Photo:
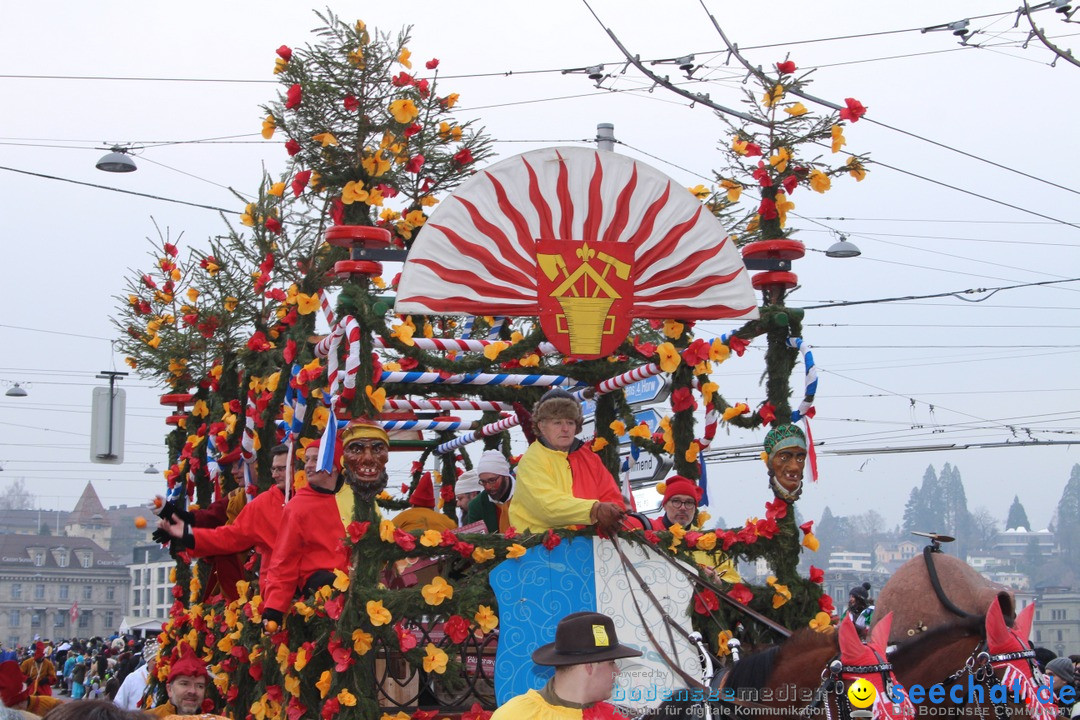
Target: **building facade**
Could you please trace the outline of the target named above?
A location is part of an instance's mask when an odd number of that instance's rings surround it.
[[[1034,645],[1048,648],[1059,656],[1080,653],[1080,594],[1064,588],[1054,588],[1041,591],[1036,601],[1036,613],[1032,628]]]
[[[130,578],[125,563],[88,538],[12,534],[0,536],[0,638],[8,648],[26,645],[36,638],[45,639],[107,637],[115,633],[128,609]]]
[[[133,551],[133,561],[128,567],[130,574],[129,624],[133,626],[146,619],[158,619],[164,621],[173,603],[171,572],[177,563],[170,555],[168,549],[156,544],[135,547]]]

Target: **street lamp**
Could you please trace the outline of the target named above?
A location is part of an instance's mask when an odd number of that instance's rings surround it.
[[[28,394],[26,390],[17,382],[16,382],[6,391],[5,395],[9,397],[26,397]]]
[[[861,255],[861,250],[853,243],[848,240],[846,236],[841,234],[838,241],[831,245],[825,252],[826,256],[832,258],[849,258],[856,257]]]
[[[137,166],[128,154],[128,149],[120,146],[113,146],[111,151],[98,160],[95,166],[99,170],[116,173],[124,173],[136,171]]]

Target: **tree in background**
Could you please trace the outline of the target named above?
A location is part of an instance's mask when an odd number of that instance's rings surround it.
[[[994,548],[1000,528],[997,518],[985,508],[981,507],[971,513],[970,538],[971,544],[969,548],[969,552],[990,552]]]
[[[1030,532],[1031,528],[1027,514],[1017,495],[1010,506],[1005,526],[1006,530],[1017,529],[1023,529]]]
[[[1080,557],[1080,464],[1075,464],[1072,469],[1071,473],[1055,512],[1055,540],[1062,560],[1069,566],[1075,566]]]
[[[16,478],[12,484],[0,492],[0,509],[9,510],[30,510],[36,507],[36,496],[28,492],[25,487],[23,478]]]

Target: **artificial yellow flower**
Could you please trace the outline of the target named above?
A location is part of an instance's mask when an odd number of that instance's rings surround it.
[[[510,559],[515,559],[524,555],[527,549],[519,544],[515,543],[507,547],[506,557]]]
[[[730,630],[722,630],[717,637],[717,641],[718,655],[723,656],[732,654],[728,645],[728,641],[732,639],[733,635]]]
[[[425,672],[441,674],[445,673],[448,661],[448,655],[442,650],[438,648],[432,643],[428,643],[426,647],[426,653],[423,659],[423,667]]]
[[[774,609],[778,609],[788,602],[792,597],[790,589],[785,585],[776,583],[774,578],[772,585],[775,594],[772,599],[772,605]]]
[[[406,345],[411,346],[415,345],[415,341],[412,338],[416,327],[409,323],[402,323],[392,329],[391,336],[397,338],[398,340]]]
[[[716,383],[709,381],[701,385],[701,391],[704,403],[707,406],[711,406],[713,397],[718,390],[718,386]]]
[[[849,174],[858,182],[860,182],[866,177],[866,169],[856,157],[849,157],[847,165]]]
[[[436,576],[432,581],[421,589],[421,593],[428,605],[437,606],[442,604],[444,600],[453,598],[454,588],[445,579],[440,576]]]
[[[244,212],[240,215],[240,220],[243,225],[249,227],[253,227],[255,224],[255,211],[256,207],[254,203],[248,203],[245,207]]]
[[[495,549],[475,547],[471,557],[476,563],[480,564],[494,559],[495,555]]]
[[[395,531],[396,527],[392,521],[388,520],[381,520],[379,528],[380,538],[383,542],[392,543],[394,542]]]
[[[410,123],[418,116],[419,112],[414,102],[409,99],[399,99],[391,102],[389,106],[389,111],[397,122],[401,124],[406,124]]]
[[[422,533],[419,539],[420,544],[426,547],[436,547],[441,544],[442,536],[440,531],[432,529],[428,529]]]
[[[804,536],[801,544],[805,547],[814,552],[818,551],[820,546],[820,542],[813,533],[806,533]]]
[[[699,185],[688,188],[689,192],[699,200],[706,200],[711,194],[710,190],[700,183]]]
[[[392,160],[385,158],[382,152],[380,151],[373,154],[366,154],[361,163],[364,170],[372,177],[379,177],[386,173],[392,166]]]
[[[714,549],[717,541],[716,536],[714,532],[708,532],[699,537],[696,544],[697,548],[704,551],[710,551]],[[703,522],[699,516],[698,521]]]
[[[292,675],[285,676],[284,685],[285,691],[291,696],[298,697],[300,693],[300,680],[298,676]]]
[[[419,204],[424,207],[431,207],[437,204],[439,201],[438,199],[430,195],[425,195],[419,199]]]
[[[775,168],[778,173],[784,173],[791,158],[791,152],[786,148],[780,147],[774,155],[770,156],[769,160],[770,164]]]
[[[307,651],[303,646],[296,651],[296,657],[293,665],[295,670],[299,672],[305,667],[308,661]]]
[[[725,361],[730,355],[730,347],[719,338],[715,338],[710,345],[710,360],[719,364]]]
[[[615,420],[609,424],[609,427],[615,435],[620,437],[624,435],[626,431],[625,424],[619,420]]]
[[[767,107],[771,107],[781,100],[784,96],[784,90],[783,85],[777,83],[772,90],[766,92],[762,99],[762,104]]]
[[[783,193],[777,193],[775,198],[776,208],[780,225],[782,228],[786,226],[787,213],[795,208],[795,204],[787,198],[787,196]]]
[[[364,183],[361,181],[349,181],[342,190],[341,199],[343,204],[350,205],[356,202],[366,203],[369,198],[369,192],[364,189]]]
[[[392,620],[391,612],[384,607],[381,601],[369,600],[366,604],[366,610],[371,624],[376,627],[389,624]],[[356,634],[354,631],[354,645],[356,642]]]
[[[485,346],[483,352],[484,356],[489,360],[494,361],[499,354],[509,346],[509,344],[504,342],[496,341]]]
[[[810,187],[815,191],[823,194],[831,188],[831,181],[828,175],[817,169],[815,169],[810,172],[809,181]]]
[[[360,629],[355,629],[352,634],[353,646],[354,651],[358,656],[362,656],[371,650],[373,639],[372,635]]]
[[[835,153],[839,152],[842,147],[846,144],[846,139],[843,134],[843,127],[840,125],[833,125],[831,129],[831,151]]]
[[[125,358],[125,362],[132,370],[137,369],[137,361],[133,357],[127,356]]]
[[[657,347],[657,351],[659,358],[658,363],[663,371],[669,373],[674,372],[681,362],[681,357],[671,342],[665,342]]]
[[[460,126],[452,126],[446,122],[441,122],[439,128],[439,135],[443,140],[458,141],[462,138],[462,130]]]
[[[409,212],[405,217],[406,222],[413,227],[420,227],[425,224],[427,218],[426,217],[422,210],[417,209]]]
[[[362,48],[358,48],[346,54],[349,62],[359,69],[364,69],[365,65],[364,54]]]
[[[696,463],[698,455],[700,451],[700,444],[696,441],[692,441],[685,453],[685,458],[687,463]]]
[[[827,633],[832,632],[833,628],[829,614],[823,611],[819,611],[809,622],[809,627],[816,632],[823,633]]]
[[[332,676],[331,671],[327,670],[322,672],[316,686],[320,693],[320,698],[325,698],[329,692],[332,682]]]
[[[233,312],[237,308],[238,304],[238,298],[230,296],[225,298],[223,305],[224,305],[224,309],[228,312]]]
[[[447,109],[453,108],[459,100],[459,93],[452,93],[445,98],[444,97],[443,103]]]
[[[348,574],[336,568],[334,570],[335,579],[332,585],[333,589],[343,592],[348,591],[350,584],[350,578]]]
[[[288,62],[283,58],[277,57],[279,58],[275,58],[275,63],[273,71],[275,75],[282,73],[287,68]]]
[[[270,195],[279,197],[283,195],[285,190],[286,184],[285,182],[278,182],[271,185],[271,187],[266,191]]]
[[[408,69],[412,68],[411,60],[410,62],[411,52],[407,48],[403,47],[400,52],[396,62],[406,67]]]
[[[276,128],[276,121],[272,115],[269,115],[263,120],[261,134],[264,139],[271,139],[275,132]]]
[[[537,353],[530,353],[519,360],[519,364],[524,367],[535,367],[539,365],[540,357]]]
[[[381,387],[374,389],[368,384],[365,388],[365,393],[371,403],[377,412],[381,413],[386,403],[386,389]]]
[[[809,111],[801,102],[797,102],[789,107],[784,108],[784,112],[794,117],[798,117],[809,112]]]
[[[602,437],[596,437],[591,445],[592,452],[599,452],[603,449],[609,444],[607,439]]]
[[[726,190],[728,201],[733,203],[739,201],[743,187],[741,184],[733,180],[722,179],[720,184],[722,188]]]
[[[190,302],[195,303],[200,294],[199,290],[195,288],[189,288],[186,293],[187,297],[189,298]]]
[[[498,626],[499,620],[492,609],[485,605],[479,605],[478,610],[474,615],[474,619],[480,628],[485,633],[489,633]]]
[[[347,689],[342,689],[337,696],[339,703],[343,706],[351,707],[356,705],[357,700],[355,696],[350,693]]]
[[[672,535],[672,542],[669,549],[673,551],[681,544],[686,533],[686,529],[680,524],[677,523],[668,528]]]
[[[662,328],[664,335],[669,338],[674,340],[679,338],[683,334],[684,328],[683,323],[670,319],[664,321]]]
[[[320,300],[318,294],[310,294],[298,293],[297,298],[297,308],[300,315],[307,315],[316,311],[320,306]]]
[[[312,139],[320,143],[323,148],[330,146],[337,146],[339,143],[335,136],[329,132],[324,132],[312,136]]]
[[[652,432],[647,423],[643,422],[628,431],[629,437],[643,439],[651,438]]]
[[[733,137],[732,142],[732,150],[738,155],[745,156],[746,154],[749,141],[741,140],[737,137]]]

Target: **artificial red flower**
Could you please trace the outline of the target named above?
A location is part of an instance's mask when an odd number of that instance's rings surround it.
[[[265,222],[265,227],[273,233],[278,234],[282,231],[282,225],[280,221],[276,218],[272,217],[268,217]]]
[[[765,519],[760,519],[755,525],[754,529],[757,535],[769,539],[773,539],[773,538],[779,530],[777,522],[773,519],[767,518]]]
[[[758,410],[758,414],[763,424],[768,424],[775,420],[776,417],[775,412],[775,408],[772,404],[765,402]]]
[[[427,79],[423,79],[415,83],[415,87],[416,87],[421,97],[425,99],[430,96],[430,90],[429,83]]]
[[[439,60],[437,58],[433,58],[425,63],[425,67],[430,70],[433,70],[437,68],[439,64]]]
[[[290,699],[287,708],[287,716],[288,720],[300,720],[307,715],[307,707],[300,703],[297,698],[294,697]],[[213,712],[212,706],[207,712]]]
[[[707,589],[694,595],[694,611],[698,614],[703,615],[707,615],[719,609],[719,600],[715,593],[711,590]]]
[[[764,163],[759,161],[758,167],[753,171],[752,176],[758,182],[761,187],[772,187],[772,180],[768,170],[764,165]]]
[[[792,74],[796,72],[796,64],[792,61],[789,60],[775,64],[779,73],[784,74]]]
[[[786,502],[780,498],[776,498],[772,501],[766,503],[766,516],[768,519],[775,520],[781,519],[786,516],[788,507]]]
[[[331,209],[330,213],[332,222],[336,225],[344,224],[344,204],[339,196],[333,199],[331,203]]]
[[[639,342],[638,336],[635,336],[634,343],[635,349],[642,355],[647,358],[651,358],[656,352],[656,346],[654,343],[644,342]]]
[[[283,302],[287,299],[287,295],[282,288],[274,288],[265,293],[265,297],[279,302]]]
[[[679,412],[696,409],[697,405],[690,388],[681,387],[672,392],[671,397],[671,404],[673,412]]]
[[[453,550],[459,554],[463,558],[470,559],[475,548],[473,544],[462,541],[456,541],[453,546]]]
[[[777,219],[778,215],[776,205],[774,200],[766,197],[761,200],[758,211],[762,219],[767,220]]]
[[[464,148],[452,157],[460,165],[467,165],[473,163],[474,159],[469,148]]]
[[[799,526],[800,530],[804,533],[808,534],[812,532],[814,521],[810,520]]]
[[[819,610],[831,614],[835,611],[833,600],[830,595],[824,594],[818,599]]]
[[[279,704],[284,698],[281,686],[277,685],[271,685],[266,687],[266,694],[269,699]],[[294,659],[290,657],[290,663]]]
[[[410,720],[434,720],[439,713],[440,712],[435,710],[431,711],[416,710],[410,717]]]
[[[286,363],[292,363],[296,356],[296,350],[297,348],[295,340],[289,338],[283,351],[283,358]]]
[[[414,77],[403,71],[401,71],[398,75],[393,77],[391,80],[392,85],[396,87],[406,87],[412,85],[415,81]]]
[[[809,571],[809,581],[816,583],[822,583],[824,579],[824,572],[821,568],[811,565]]]
[[[141,279],[145,286],[150,289],[157,289],[157,285],[150,275],[144,274]]]
[[[479,703],[474,703],[470,709],[470,710],[462,714],[461,720],[490,720],[493,713],[482,708]]]
[[[682,352],[681,356],[684,362],[689,366],[693,367],[705,361],[710,359],[710,343],[700,338],[695,340]]]
[[[847,120],[853,123],[857,121],[866,114],[867,108],[860,102],[853,98],[845,98],[846,108],[841,109],[838,116],[843,120]]]
[[[561,543],[561,538],[550,529],[549,528],[542,543],[550,552]]]
[[[357,110],[360,104],[356,97],[352,94],[348,94],[343,100],[344,107],[347,111],[351,112]]]
[[[792,194],[798,186],[799,179],[796,175],[792,174],[786,176],[782,179],[781,183],[785,191],[788,195]]]
[[[172,257],[176,257],[178,253],[177,247],[173,244],[166,242],[163,247],[165,253]]]
[[[449,617],[444,624],[443,630],[449,638],[455,643],[462,643],[468,637],[469,631],[469,623],[461,616],[456,614]]]
[[[509,526],[503,536],[507,539],[512,539],[514,538],[519,534],[513,526]],[[513,461],[513,458],[510,459]]]
[[[746,586],[741,583],[737,583],[728,593],[728,597],[744,605],[748,605],[753,599],[753,594]]]
[[[324,608],[329,618],[333,620],[338,620],[340,617],[343,610],[343,606],[346,598],[345,594],[340,594],[332,599],[326,601]]]
[[[324,703],[321,714],[322,720],[331,720],[339,714],[341,708],[339,700],[335,697],[329,699]]]
[[[420,171],[425,161],[425,156],[418,154],[411,158],[405,165],[404,169],[408,172],[418,174]]]
[[[307,185],[309,183],[312,172],[311,170],[304,170],[296,174],[292,182],[292,188],[295,197],[299,197],[303,190]]]
[[[412,632],[405,628],[403,620],[399,620],[394,626],[394,630],[397,636],[400,648],[402,652],[406,652],[416,647],[417,643],[417,639]]]
[[[405,138],[410,138],[421,132],[422,128],[419,124],[413,123],[402,132]]]
[[[760,146],[756,144],[751,142],[747,142],[745,149],[745,157],[762,156],[762,150]]]
[[[380,184],[376,186],[384,198],[393,198],[397,196],[399,191],[395,188],[384,184]],[[427,188],[422,188],[423,193],[427,191]]]
[[[292,50],[286,45],[282,45],[276,50],[276,54],[280,57],[287,62],[291,61],[292,54]]]
[[[440,487],[440,495],[441,499],[445,502],[452,502],[455,498],[455,493],[454,489],[451,485],[445,484]]]
[[[394,542],[405,551],[410,551],[415,549],[416,545],[416,537],[409,533],[395,527],[394,536]]]
[[[651,530],[646,530],[644,534],[647,541],[654,545],[658,544],[660,540],[659,536],[655,532]]]
[[[729,347],[738,357],[742,357],[749,344],[749,341],[738,336],[733,335],[728,338],[727,343]]]
[[[456,534],[449,530],[444,530],[442,533],[442,538],[440,542],[440,547],[453,547],[458,542]]]
[[[291,138],[285,143],[285,147],[290,157],[294,156],[300,152],[301,147],[298,141]]]
[[[261,681],[263,672],[263,666],[260,662],[255,664],[249,665],[248,673],[252,679],[257,682]]]
[[[362,523],[357,521],[352,521],[346,529],[350,541],[354,544],[364,537],[370,526],[370,522],[366,521]]]
[[[399,362],[402,371],[411,371],[419,367],[419,363],[416,359],[409,357],[403,357]]]
[[[254,352],[263,352],[272,348],[272,344],[267,339],[265,335],[262,331],[256,331],[247,343],[247,347]]]
[[[287,90],[286,96],[285,109],[292,109],[299,106],[302,101],[302,86],[299,84],[294,84]]]

